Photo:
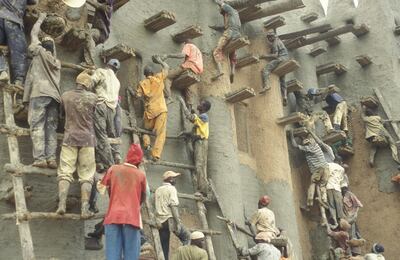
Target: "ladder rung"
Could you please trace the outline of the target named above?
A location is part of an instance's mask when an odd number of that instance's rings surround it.
[[[28,165],[21,165],[23,164],[17,165],[9,163],[8,163],[4,165],[4,169],[5,171],[10,173],[25,174],[32,174],[49,176],[50,177],[57,176],[57,170],[55,169],[41,168]]]
[[[16,126],[10,126],[6,124],[0,124],[0,133],[3,134],[8,134],[16,136],[28,136],[30,135],[30,131],[28,128],[24,128]],[[120,138],[108,138],[110,144],[122,144],[122,142]],[[62,140],[64,135],[62,134],[57,134],[57,139]]]
[[[166,161],[162,161],[160,160],[158,161],[144,160],[144,163],[147,164],[154,165],[158,165],[170,167],[186,169],[193,170],[195,169],[195,166],[181,163],[170,162]]]
[[[104,218],[104,214],[97,214],[92,217],[88,218],[82,218],[81,215],[77,214],[67,213],[69,214],[60,215],[54,212],[27,212],[22,214],[18,215],[18,220],[21,221],[27,221],[37,219],[44,219],[65,220],[63,219],[72,220],[79,220],[96,219],[100,219]],[[9,214],[4,214],[0,215],[0,219],[5,220],[9,220],[16,219],[17,214],[15,213],[7,213]]]
[[[146,134],[151,136],[155,136],[155,135],[152,131],[148,130],[138,127],[125,127],[122,129],[126,132],[134,133],[139,134]],[[165,138],[170,139],[184,139],[184,137],[178,136],[168,136]]]

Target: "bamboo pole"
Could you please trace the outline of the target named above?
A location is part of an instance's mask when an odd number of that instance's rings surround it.
[[[150,225],[151,234],[153,239],[154,247],[157,256],[157,260],[165,260],[165,259],[162,248],[158,229],[154,226]],[[129,122],[132,128],[136,128],[136,115],[133,104],[132,99],[132,97],[129,91],[129,89],[127,89],[127,98],[128,104],[129,118]],[[149,198],[146,198],[144,206],[144,208],[147,212],[150,220],[153,223],[155,223],[155,217],[153,213],[153,208]],[[132,138],[134,143],[140,143],[140,140],[138,135],[134,132],[132,132]],[[146,172],[142,164],[139,168],[144,172]],[[144,219],[143,222],[145,222]]]
[[[337,28],[321,34],[317,36],[305,39],[296,43],[294,43],[289,47],[287,48],[292,49],[296,49],[304,46],[313,44],[317,42],[325,40],[336,36],[354,31],[354,25],[350,24],[349,24],[342,27]]]
[[[12,174],[19,175],[27,174],[40,175],[44,175],[50,177],[57,176],[57,170],[55,169],[41,168],[28,165],[23,165],[21,164],[17,165],[9,163],[8,163],[4,165],[4,170]]]
[[[236,229],[244,234],[249,236],[253,238],[254,236],[251,232],[247,231],[244,227],[238,225],[229,219],[224,217],[218,216],[217,217],[218,219],[224,221],[228,224],[232,226]]]
[[[22,258],[25,260],[34,260],[35,257],[32,239],[29,223],[28,221],[17,221],[22,252]],[[22,177],[13,175],[12,180],[14,190],[16,213],[19,214],[24,214],[27,210],[25,198],[24,193],[24,187]],[[11,127],[16,127],[13,113],[12,104],[12,98],[11,94],[6,91],[3,91],[4,112],[5,116],[5,123]],[[10,160],[11,164],[20,164],[20,156],[18,142],[17,138],[14,136],[7,136],[9,152]]]
[[[194,170],[196,166],[190,165],[179,163],[172,162],[157,160],[159,161],[144,160],[144,164],[156,165],[160,165],[170,167],[185,169]]]
[[[8,220],[17,219],[17,221],[26,221],[40,219],[62,220],[87,220],[88,218],[82,218],[80,214],[70,214],[70,213],[62,215],[58,214],[54,212],[26,212],[22,214],[9,213],[11,214],[4,214],[0,215],[0,219],[4,220]],[[97,214],[92,217],[88,219],[100,219],[104,218],[104,214]]]
[[[265,17],[297,9],[305,7],[304,3],[300,0],[282,0],[276,2],[278,3],[274,3],[255,13],[251,16],[249,16],[243,19],[242,20],[243,23],[251,21]]]
[[[199,218],[201,222],[202,228],[207,230],[210,228],[209,227],[206,216],[206,208],[203,202],[199,201],[196,202],[196,203],[199,215]],[[211,236],[208,234],[206,234],[205,239],[206,244],[209,257],[210,260],[216,260],[216,258]]]

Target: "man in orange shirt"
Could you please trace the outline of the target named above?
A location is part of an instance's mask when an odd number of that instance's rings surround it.
[[[150,66],[145,66],[144,71],[145,79],[140,82],[134,95],[135,97],[144,97],[144,128],[153,132],[156,136],[154,147],[151,149],[151,143],[150,136],[146,134],[143,137],[143,145],[146,150],[151,150],[151,153],[152,160],[156,161],[160,159],[165,141],[166,137],[167,115],[167,107],[164,96],[164,87],[165,89],[164,81],[167,77],[169,73],[169,66],[157,56],[155,59],[162,67],[162,71],[156,74]]]
[[[177,54],[173,54],[163,55],[159,58],[164,61],[169,58],[184,59],[184,62],[178,67],[170,71],[166,81],[165,82],[165,88],[168,96],[170,95],[170,91],[171,85],[173,80],[187,70],[191,70],[195,74],[199,75],[203,73],[203,59],[202,54],[198,47],[192,43],[192,39],[186,39],[183,46],[181,53]],[[193,91],[190,86],[184,89],[184,94],[186,105],[190,111],[193,106]]]

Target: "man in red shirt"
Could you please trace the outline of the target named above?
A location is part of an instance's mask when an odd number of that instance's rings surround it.
[[[143,157],[143,152],[139,144],[132,144],[126,156],[125,163],[111,166],[100,183],[108,188],[109,196],[109,207],[106,215],[104,221],[106,240],[106,259],[111,260],[115,260],[126,259],[138,259],[140,254],[140,234],[141,224],[140,205],[146,198],[146,178],[144,173],[137,168],[141,162]]]

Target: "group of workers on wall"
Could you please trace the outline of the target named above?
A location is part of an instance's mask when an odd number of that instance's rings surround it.
[[[61,62],[57,57],[54,39],[41,31],[41,26],[47,17],[46,13],[40,13],[31,31],[31,42],[27,48],[23,24],[23,18],[27,4],[36,4],[35,0],[20,1],[2,0],[0,4],[0,44],[8,45],[10,56],[10,76],[7,70],[6,58],[0,55],[0,80],[4,83],[10,82],[24,89],[23,102],[27,108],[33,149],[34,167],[57,169],[59,194],[58,214],[65,214],[67,197],[70,185],[74,180],[73,173],[77,172],[81,186],[81,218],[89,218],[97,212],[96,202],[97,192],[108,192],[110,199],[109,207],[105,218],[89,236],[95,238],[97,248],[101,248],[100,241],[105,229],[107,259],[138,259],[141,245],[141,226],[140,205],[150,194],[145,174],[138,169],[145,151],[149,158],[155,161],[160,159],[166,138],[167,112],[166,98],[170,98],[172,80],[187,70],[199,75],[203,72],[203,60],[201,52],[189,39],[185,41],[181,54],[153,55],[152,60],[162,66],[161,72],[156,73],[152,65],[144,66],[144,78],[132,93],[135,98],[144,98],[144,128],[151,131],[156,136],[153,146],[149,135],[142,135],[144,152],[139,144],[132,144],[124,161],[121,157],[119,143],[110,142],[110,138],[119,138],[122,133],[120,99],[119,95],[120,85],[117,75],[121,65],[117,59],[110,59],[104,68],[90,69],[84,71],[77,76],[75,89],[63,92],[60,86]],[[298,104],[306,116],[302,123],[308,130],[309,135],[303,138],[301,146],[297,143],[291,130],[292,145],[304,152],[311,172],[311,183],[307,197],[307,206],[312,207],[316,191],[318,201],[329,213],[328,233],[337,244],[334,248],[338,256],[360,256],[362,241],[356,223],[358,211],[363,205],[350,190],[345,172],[348,167],[315,133],[315,122],[322,119],[327,132],[348,131],[347,118],[347,102],[331,87],[324,89],[309,89],[307,93],[295,92]],[[175,233],[184,245],[176,251],[173,259],[208,259],[203,233],[196,231],[190,234],[181,222],[178,209],[179,203],[175,182],[180,173],[168,171],[163,174],[163,184],[155,192],[155,210],[164,256],[168,260],[170,233]],[[209,130],[209,118],[207,113],[212,105],[207,99],[200,102],[195,113],[192,88],[188,87],[183,91],[184,99],[178,97],[185,116],[193,125],[193,131],[184,134],[192,139],[198,192],[205,196],[210,195],[207,177],[207,158]],[[274,213],[267,207],[271,199],[267,196],[262,196],[258,204],[259,208],[249,223],[256,243],[251,249],[240,248],[239,253],[244,256],[253,255],[261,259],[277,260],[283,257],[281,251],[270,244],[271,239],[278,237],[281,232],[276,226]],[[87,0],[96,9],[91,29],[87,31],[87,36],[84,52],[85,63],[93,67],[94,47],[109,39],[113,0]],[[231,41],[241,37],[241,25],[238,12],[224,1],[215,0],[224,19],[223,33],[213,53],[217,68],[216,79],[223,75],[222,67],[224,47]],[[363,117],[367,130],[366,139],[373,144],[390,144],[394,159],[398,162],[397,150],[380,117],[367,107]],[[281,62],[288,60],[288,50],[274,32],[267,32],[266,36],[271,48],[271,54],[265,56],[270,60],[262,72],[262,94],[269,90],[268,77]],[[65,124],[59,164],[56,160],[57,132],[60,110],[65,114]],[[313,111],[314,98],[321,95],[334,111],[333,124],[325,111]],[[230,81],[234,80],[236,57],[234,52],[228,54],[230,65]],[[179,67],[171,69],[165,61],[171,57],[184,60]],[[286,81],[283,75],[280,80],[284,106],[287,101]],[[63,0],[68,6],[78,7],[84,4],[85,0]],[[373,250],[377,255],[383,252],[383,246],[375,244]],[[27,67],[27,52],[33,59]],[[211,27],[219,31],[218,26]]]

